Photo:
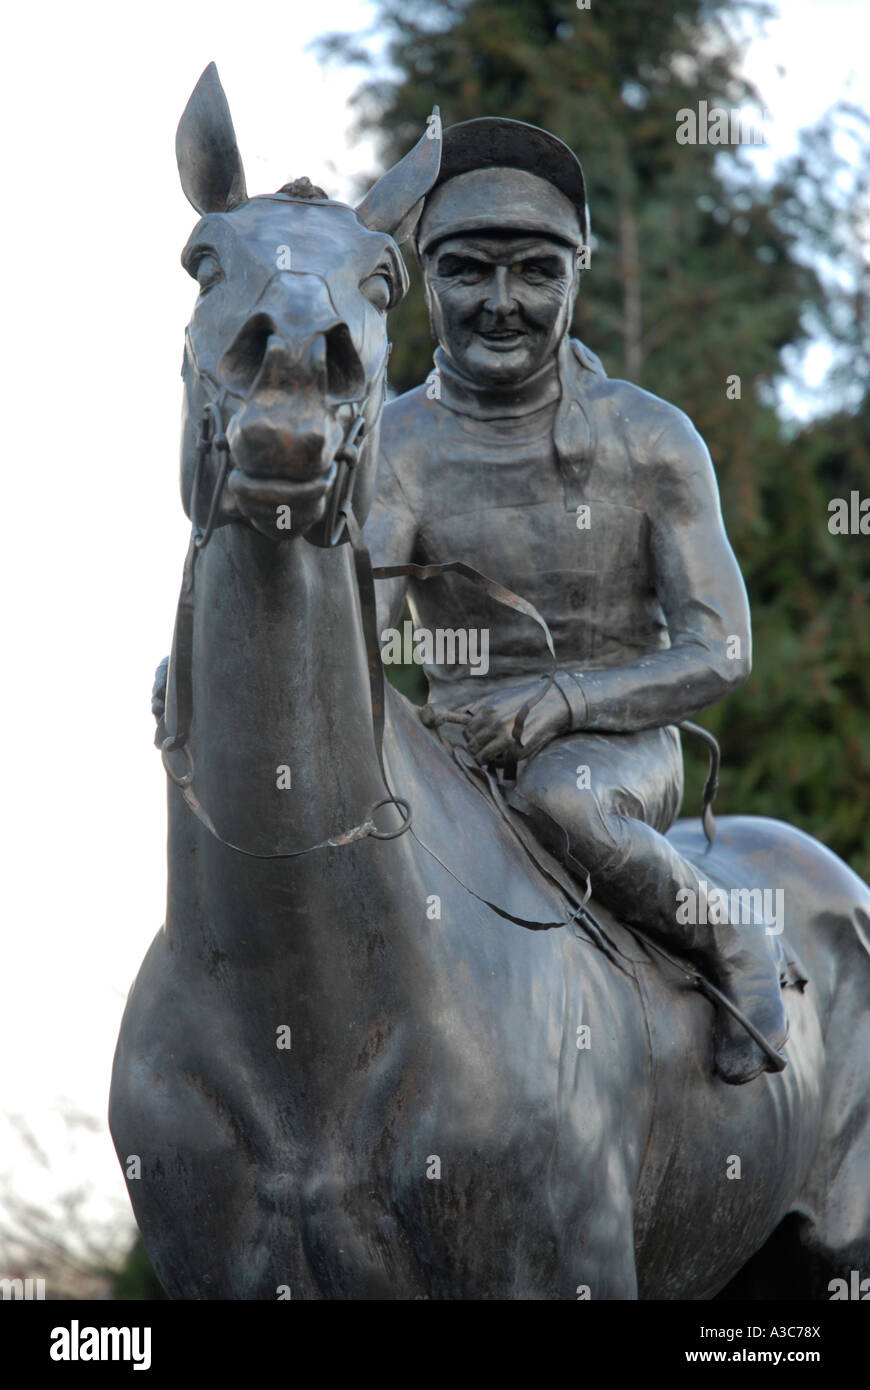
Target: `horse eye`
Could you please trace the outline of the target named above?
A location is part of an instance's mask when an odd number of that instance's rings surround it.
[[[378,271],[362,280],[360,288],[366,297],[378,311],[385,312],[392,302],[393,292],[391,281],[385,273]]]
[[[224,277],[216,256],[210,253],[206,253],[198,259],[194,272],[195,277],[203,293]]]

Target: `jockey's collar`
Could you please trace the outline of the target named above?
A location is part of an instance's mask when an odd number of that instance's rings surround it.
[[[557,403],[561,394],[557,360],[555,355],[546,361],[538,371],[521,383],[504,386],[480,385],[458,372],[453,366],[442,348],[438,346],[434,355],[435,366],[440,382],[440,403],[457,413],[480,419],[510,418],[528,415]]]

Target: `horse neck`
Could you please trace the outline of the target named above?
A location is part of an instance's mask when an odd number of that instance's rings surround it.
[[[350,546],[325,551],[301,540],[277,544],[235,524],[217,531],[200,555],[196,576],[191,740],[195,792],[223,839],[261,855],[306,849],[362,823],[385,794],[374,745],[366,659]],[[439,1007],[441,987],[426,933],[407,926],[421,919],[426,903],[409,835],[383,842],[367,837],[286,858],[255,859],[228,847],[206,829],[171,782],[169,790],[169,881],[164,939],[182,979],[216,1014],[261,1047],[265,1025],[286,1022],[317,1041],[329,1064],[312,1084],[325,1108],[338,1077],[352,1074],[361,1039],[349,1020],[387,1032],[399,1024],[412,999],[419,1014]],[[399,819],[385,807],[376,816],[385,829]],[[277,787],[281,766],[290,767],[290,788]],[[173,699],[169,698],[166,723],[172,729]]]
[[[218,529],[197,561],[192,676],[194,710],[190,742],[195,762],[195,791],[223,838],[256,854],[273,854],[306,848],[361,823],[383,792],[373,740],[365,655],[349,545],[324,550],[299,539],[274,543],[244,526],[232,525]]]

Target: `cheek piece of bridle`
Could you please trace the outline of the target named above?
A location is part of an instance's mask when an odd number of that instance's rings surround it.
[[[330,498],[318,543],[328,549],[346,541],[351,545],[362,618],[371,702],[373,736],[380,773],[387,795],[375,803],[361,823],[304,849],[266,854],[253,852],[224,839],[194,792],[194,759],[188,743],[193,713],[192,672],[196,560],[213,535],[230,463],[230,452],[222,413],[228,396],[244,403],[247,396],[229,389],[198,365],[189,333],[185,344],[198,374],[215,398],[204,405],[199,422],[196,460],[191,492],[191,537],[183,572],[171,662],[176,704],[176,730],[160,742],[164,770],[202,825],[223,845],[250,858],[268,860],[298,858],[320,849],[338,847],[366,838],[392,841],[413,827],[410,803],[392,792],[384,763],[385,681],[378,639],[374,580],[410,576],[423,581],[451,572],[464,577],[498,602],[529,617],[541,628],[550,658],[550,673],[542,679],[541,689],[520,706],[511,728],[513,747],[504,762],[504,781],[515,781],[517,762],[527,753],[521,738],[528,715],[554,685],[558,667],[552,636],[544,618],[531,603],[461,561],[421,566],[412,564],[374,568],[352,505],[357,467],[365,434],[364,408],[376,388],[385,395],[389,344],[376,371],[358,398],[344,403],[352,408],[336,458]],[[544,924],[519,918],[469,888],[442,860],[437,861],[474,897],[502,917],[529,928],[570,925],[576,934],[581,925],[616,967],[626,969],[588,904],[592,891],[591,875],[569,852],[566,856],[575,874],[586,882],[581,896],[577,886],[549,856],[545,864],[530,836],[519,832],[515,819],[508,816],[496,778],[485,772],[489,793],[499,812],[539,871],[564,894],[569,904],[569,915],[560,923]],[[630,927],[640,940],[682,972],[686,980],[739,1021],[778,1071],[785,1065],[781,1057],[742,1012],[696,968],[687,966],[645,935]],[[718,789],[720,750],[714,735],[687,720],[677,726],[706,743],[711,763],[704,791],[702,824],[710,846],[716,830],[711,806]],[[206,463],[216,454],[219,462],[204,526],[197,521],[198,493]],[[397,830],[379,831],[372,816],[385,805],[396,805],[404,818]],[[420,713],[430,729],[451,716],[427,707]],[[187,770],[177,774],[170,761],[172,753],[183,753]],[[570,840],[563,826],[557,826],[567,848]],[[468,716],[452,716],[462,723]]]

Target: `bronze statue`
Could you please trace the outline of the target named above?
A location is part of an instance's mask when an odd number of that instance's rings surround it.
[[[826,1298],[828,1281],[870,1264],[870,1225],[865,1178],[870,1139],[870,1082],[854,1060],[868,1041],[870,891],[826,849],[782,822],[723,816],[711,847],[697,819],[675,825],[667,840],[717,890],[787,891],[789,1067],[738,1087],[725,1085],[710,1063],[713,984],[684,957],[663,954],[582,890],[508,803],[509,778],[492,773],[483,718],[470,729],[475,759],[449,720],[433,735],[416,708],[383,683],[372,573],[362,535],[375,485],[388,347],[387,314],[407,285],[396,239],[411,234],[440,169],[437,121],[355,209],[331,200],[306,179],[249,199],[225,97],[213,65],[202,76],[178,127],[181,183],[200,216],[182,259],[200,287],[184,350],[183,499],[192,525],[158,737],[168,776],[168,911],[129,995],[114,1062],[109,1122],[145,1243],[161,1281],[173,1299],[705,1299],[724,1289],[774,1233],[806,1295]],[[516,638],[531,683],[540,668],[531,635],[553,641],[537,609],[477,570],[478,556],[415,569],[414,582],[440,585],[450,575],[518,614]],[[589,423],[598,426],[606,382],[568,347],[559,366],[581,380]],[[551,417],[543,413],[572,463],[583,421]],[[606,663],[590,687],[590,711],[605,710]],[[444,495],[434,492],[423,525],[438,528]],[[553,637],[573,655],[573,629],[555,623]],[[540,733],[543,711],[529,707],[526,734]],[[658,715],[671,723],[679,713],[671,690]],[[640,707],[626,683],[618,717]],[[779,1267],[772,1266],[765,1294],[776,1297]],[[673,737],[628,733],[640,743]],[[560,676],[559,699],[576,697]]]
[[[378,494],[367,532],[375,563],[390,565],[464,559],[535,604],[554,633],[559,673],[527,719],[518,779],[509,797],[555,854],[586,865],[596,893],[616,914],[699,961],[778,1052],[789,1030],[780,987],[781,949],[766,919],[712,924],[679,907],[703,901],[702,875],[663,837],[678,815],[682,794],[682,753],[676,724],[720,699],[749,675],[751,636],[746,590],[723,527],[715,478],[706,447],[682,412],[628,383],[608,379],[596,357],[568,335],[589,235],[585,188],[580,162],[559,139],[519,122],[485,117],[445,130],[440,179],[426,200],[416,237],[436,348],[434,377],[385,410]],[[470,714],[464,739],[480,761],[494,763],[511,753],[514,717],[549,669],[547,650],[523,617],[472,595],[462,580],[449,575],[429,584],[408,580],[413,616],[420,629],[489,629],[489,672],[481,678],[456,665],[426,667],[433,701]],[[719,1016],[715,1063],[724,1080],[743,1084],[773,1065],[730,1012]],[[404,594],[398,579],[383,607],[384,627],[396,620]]]

